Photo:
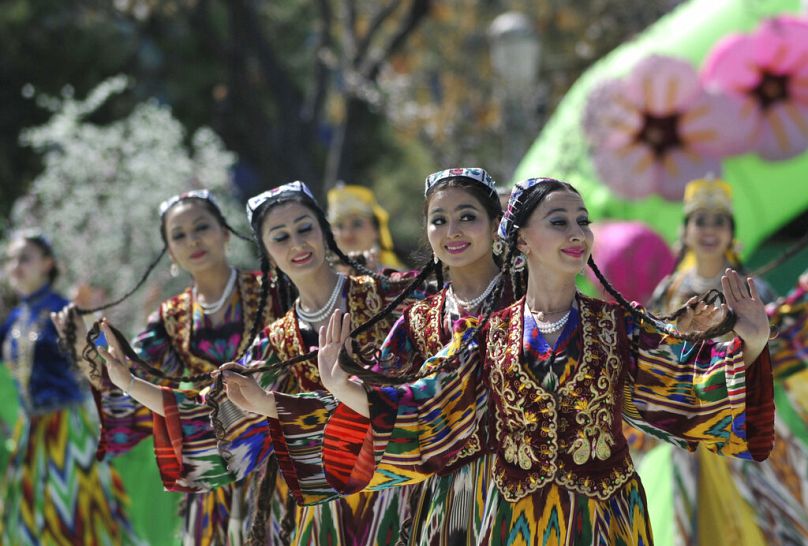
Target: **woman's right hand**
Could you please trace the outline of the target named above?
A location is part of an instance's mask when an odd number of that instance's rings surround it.
[[[343,314],[339,309],[332,314],[327,325],[319,327],[318,369],[322,383],[326,388],[339,398],[339,394],[349,382],[349,376],[338,363],[340,352],[346,345],[350,331],[350,313]]]
[[[370,416],[369,405],[367,395],[363,387],[351,380],[349,374],[343,370],[339,363],[339,353],[344,347],[348,351],[351,326],[351,317],[349,313],[342,314],[342,310],[337,310],[331,317],[327,326],[321,326],[319,333],[318,368],[322,383],[338,400],[358,413],[366,417]]]

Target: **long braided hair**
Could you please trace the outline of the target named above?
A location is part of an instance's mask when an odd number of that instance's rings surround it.
[[[340,262],[360,273],[381,281],[387,280],[386,276],[379,274],[345,255],[336,244],[331,227],[323,211],[306,186],[298,181],[280,187],[250,199],[248,203],[248,215],[254,239],[258,246],[261,259],[262,281],[262,292],[256,316],[261,318],[267,298],[268,287],[273,283],[277,286],[282,308],[291,308],[298,293],[297,288],[289,277],[276,265],[272,263],[263,238],[263,225],[271,210],[285,204],[297,203],[309,209],[314,215],[323,235],[325,246]],[[277,459],[270,458],[258,488],[257,509],[249,534],[249,544],[265,544],[266,524],[270,510],[270,501],[277,472]],[[222,444],[226,432],[220,416],[224,385],[223,374],[219,374],[206,399],[211,411],[211,419],[215,433],[220,442],[220,450],[227,451]],[[316,350],[285,361],[259,367],[246,368],[238,372],[244,375],[281,370],[300,362],[308,361],[316,356]],[[294,500],[290,497],[287,503],[287,513],[282,525],[283,536],[291,536],[294,518]],[[242,361],[250,351],[250,347],[259,335],[263,325],[255,318],[250,336],[250,342],[244,352],[235,360]]]
[[[208,193],[196,191],[172,197],[161,206],[160,221],[160,233],[163,244],[161,251],[149,265],[134,287],[116,300],[94,308],[71,307],[71,315],[65,326],[64,339],[60,338],[61,349],[77,364],[79,356],[75,353],[76,331],[72,314],[85,315],[100,312],[111,308],[125,301],[141,288],[160,261],[168,251],[169,246],[167,230],[167,220],[170,211],[180,204],[192,202],[201,206],[210,213],[219,225],[241,240],[252,242],[250,238],[243,235],[231,227],[224,217],[219,207]],[[159,379],[169,384],[177,385],[181,382],[199,383],[210,380],[207,374],[173,377],[139,359],[132,359],[133,363],[146,374]],[[81,355],[89,364],[91,378],[101,377],[97,362],[99,357],[95,344],[100,334],[100,322],[96,321],[88,332],[86,343]],[[123,347],[129,344],[124,336],[115,329],[111,328]]]
[[[510,282],[514,299],[518,300],[525,295],[527,288],[528,270],[513,266],[514,261],[524,260],[518,247],[518,236],[519,228],[525,225],[534,211],[549,194],[558,191],[567,191],[580,195],[578,191],[569,183],[549,178],[529,180],[532,184],[523,189],[517,184],[500,228],[500,235],[506,245],[501,265],[502,275],[491,295],[491,299],[501,297],[506,282]],[[605,289],[625,311],[629,313],[636,321],[651,323],[658,329],[675,338],[696,342],[722,336],[731,330],[734,325],[735,315],[729,310],[720,324],[702,332],[681,332],[670,323],[687,312],[687,306],[683,306],[669,315],[657,316],[633,305],[607,280],[590,256],[588,265]],[[477,336],[466,336],[466,341],[452,356],[443,360],[439,366],[423,369],[403,379],[403,382],[410,382],[444,369],[453,367]],[[711,304],[724,296],[716,291],[711,291],[699,300]],[[490,312],[482,316],[476,328],[477,332],[483,332],[492,314]],[[389,383],[400,383],[399,378],[390,378]],[[341,363],[347,361],[343,351],[341,355]]]
[[[378,350],[368,350],[360,351],[356,338],[372,328],[397,308],[431,273],[435,275],[439,290],[443,285],[443,264],[438,260],[433,251],[431,258],[404,292],[373,317],[350,332],[355,358],[348,358],[344,354],[340,360],[341,367],[347,372],[360,378],[365,382],[383,384],[388,383],[395,377],[395,381],[406,381],[410,374],[396,374],[395,376],[373,370],[378,363]],[[498,222],[502,215],[502,208],[496,191],[471,178],[460,176],[446,177],[430,186],[425,195],[423,211],[426,223],[431,199],[441,191],[456,188],[469,193],[483,208],[490,221]],[[492,292],[481,305],[481,313],[486,314],[494,310],[500,300],[502,289]],[[493,253],[493,260],[500,266],[500,257]],[[368,353],[373,356],[369,358],[364,357]]]

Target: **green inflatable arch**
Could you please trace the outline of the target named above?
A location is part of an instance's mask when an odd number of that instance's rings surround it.
[[[673,56],[687,60],[698,68],[713,46],[725,35],[752,31],[765,18],[784,13],[799,13],[799,0],[692,0],[676,9],[633,40],[619,47],[591,67],[572,87],[516,170],[514,181],[536,176],[551,176],[567,180],[581,191],[594,220],[613,219],[641,220],[672,242],[676,239],[682,219],[681,203],[667,201],[657,196],[636,201],[627,201],[616,196],[599,179],[590,159],[581,123],[587,95],[597,82],[626,74],[638,61],[653,53]],[[766,162],[754,155],[737,156],[723,161],[722,177],[732,184],[735,196],[734,205],[739,228],[737,237],[743,244],[743,253],[746,258],[767,237],[808,208],[808,152],[788,161]]]

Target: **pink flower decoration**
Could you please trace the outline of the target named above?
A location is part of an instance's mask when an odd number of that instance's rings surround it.
[[[755,132],[746,150],[756,152],[767,160],[784,160],[798,155],[808,148],[808,19],[788,16],[765,21],[752,35],[735,35],[727,37],[718,44],[705,62],[701,75],[705,87],[737,97],[744,102],[744,113],[755,122]]]
[[[669,200],[681,200],[687,182],[711,172],[720,172],[720,157],[735,152],[754,128],[751,119],[742,117],[740,101],[708,93],[702,88],[696,71],[687,61],[655,55],[642,60],[625,78],[606,81],[592,90],[587,100],[583,120],[584,131],[590,144],[594,165],[601,179],[619,196],[636,200],[656,193]]]

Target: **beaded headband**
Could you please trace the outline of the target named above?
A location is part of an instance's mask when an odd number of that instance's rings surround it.
[[[732,203],[732,188],[727,182],[709,177],[704,179],[692,180],[685,188],[684,197],[683,201],[685,214],[687,215],[698,209],[719,210],[723,210],[732,214],[733,210]]]
[[[426,178],[424,194],[426,195],[433,186],[443,180],[458,177],[467,178],[477,182],[484,186],[493,193],[496,193],[496,184],[492,177],[483,169],[479,168],[453,168],[436,172],[431,174]]]
[[[205,200],[210,202],[218,208],[218,204],[209,190],[205,189],[198,190],[193,190],[175,195],[160,203],[159,208],[159,213],[162,218],[168,210],[181,201],[193,198]]]
[[[268,201],[273,200],[284,194],[293,193],[302,194],[306,196],[316,204],[318,204],[313,194],[309,188],[304,182],[299,181],[295,181],[277,187],[250,198],[247,203],[246,208],[248,223],[252,224],[253,214],[262,204]]]
[[[500,222],[498,229],[498,234],[501,239],[508,240],[519,227],[514,222],[514,218],[521,208],[523,194],[528,190],[542,183],[558,181],[555,179],[542,177],[540,178],[532,178],[516,183],[511,192],[507,207]]]

